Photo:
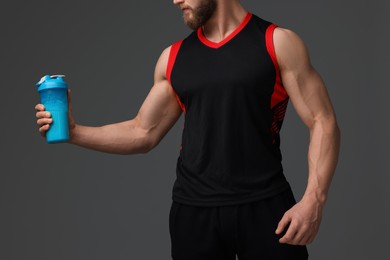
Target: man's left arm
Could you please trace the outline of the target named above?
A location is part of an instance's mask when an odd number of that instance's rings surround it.
[[[303,41],[292,31],[280,28],[276,28],[273,35],[275,50],[283,84],[298,115],[310,130],[310,140],[308,152],[308,170],[309,168],[307,188],[301,200],[284,214],[277,227],[276,234],[281,234],[284,229],[288,226],[287,230],[283,237],[278,240],[282,243],[297,245],[305,245],[311,243],[314,239],[319,229],[321,221],[322,213],[327,197],[328,192],[336,166],[338,158],[340,142],[340,133],[333,108],[325,86],[320,76],[312,66],[310,62],[309,56]]]

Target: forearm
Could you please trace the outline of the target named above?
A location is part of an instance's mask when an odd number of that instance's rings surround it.
[[[70,137],[71,135],[70,143],[89,149],[108,153],[121,154],[130,154],[145,153],[151,149],[152,145],[149,140],[147,131],[139,127],[136,119],[134,119],[129,121],[97,127],[93,127],[77,125],[71,130]]]
[[[327,199],[328,192],[336,167],[338,159],[340,143],[340,132],[334,117],[330,117],[332,118],[315,120],[313,124],[310,128],[310,141],[308,155],[308,165],[309,171],[308,182],[304,197],[313,199],[321,205],[324,205]]]

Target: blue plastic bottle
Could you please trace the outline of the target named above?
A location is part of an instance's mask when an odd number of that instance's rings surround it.
[[[36,85],[41,98],[41,102],[45,107],[46,111],[50,112],[53,120],[51,125],[49,129],[46,134],[46,139],[48,143],[61,143],[69,141],[69,129],[68,116],[67,83],[63,79],[64,75],[53,75],[51,76],[47,75],[41,78],[41,79]]]

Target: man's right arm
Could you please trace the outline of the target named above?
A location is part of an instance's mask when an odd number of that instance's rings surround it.
[[[174,91],[166,77],[166,70],[170,48],[167,48],[161,55],[156,66],[154,78],[154,84],[142,105],[137,115],[134,119],[122,122],[106,125],[99,127],[91,127],[74,124],[70,109],[70,143],[90,149],[109,153],[124,154],[146,153],[156,146],[177,121],[180,116],[182,111],[175,95]],[[46,112],[43,111],[43,106],[40,103],[36,106],[38,122],[41,134],[44,136],[51,122]]]

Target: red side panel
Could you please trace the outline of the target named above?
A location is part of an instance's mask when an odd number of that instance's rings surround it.
[[[269,54],[273,62],[275,69],[276,76],[273,94],[272,93],[270,105],[273,112],[273,120],[271,130],[274,136],[274,142],[277,135],[278,135],[284,118],[287,107],[288,99],[288,95],[283,86],[282,82],[278,63],[275,51],[273,39],[273,34],[275,29],[278,25],[272,24],[266,29],[266,47]]]
[[[269,54],[273,62],[275,68],[276,74],[276,79],[274,89],[271,100],[271,109],[277,104],[282,101],[289,97],[288,96],[282,84],[281,78],[280,75],[279,67],[274,47],[273,36],[274,29],[278,26],[274,24],[272,24],[267,28],[266,33],[266,47]]]
[[[166,77],[170,85],[172,86],[171,77],[172,70],[178,53],[183,40],[182,40],[175,43],[171,46],[168,62],[166,70]],[[184,104],[181,101],[178,95],[173,87],[172,87],[175,93],[176,97],[177,100],[183,112],[185,113],[186,111]]]

